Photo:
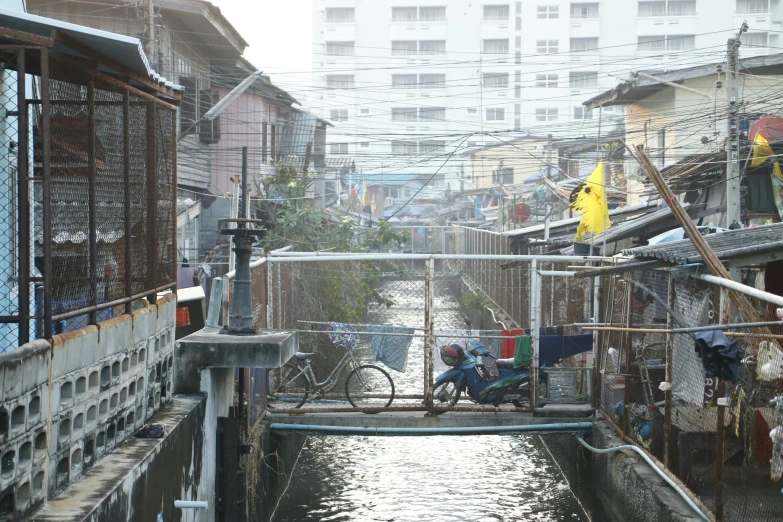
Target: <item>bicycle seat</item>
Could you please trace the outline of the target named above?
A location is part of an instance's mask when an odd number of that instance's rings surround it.
[[[303,361],[308,359],[314,356],[316,354],[312,353],[306,353],[298,352],[295,354],[295,358],[299,361]]]

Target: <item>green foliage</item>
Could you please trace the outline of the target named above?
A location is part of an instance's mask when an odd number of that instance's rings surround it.
[[[488,307],[491,304],[487,298],[483,296],[477,294],[471,291],[466,291],[462,295],[460,301],[462,305],[465,309],[472,310],[481,310]]]
[[[379,226],[364,230],[360,236],[355,221],[348,216],[340,217],[336,211],[329,212],[316,208],[308,199],[303,199],[312,185],[313,177],[298,171],[297,167],[289,163],[277,162],[274,175],[263,179],[264,201],[259,202],[257,209],[265,222],[266,236],[260,243],[267,251],[293,244],[296,251],[366,252],[398,248],[401,243],[410,241],[410,231],[396,231],[388,222],[382,222]],[[362,261],[345,263],[324,263],[319,267],[328,267],[328,277],[307,277],[298,282],[303,296],[308,302],[303,304],[308,311],[309,319],[354,323],[362,321],[367,304],[372,301],[390,308],[394,303],[378,291],[379,278],[384,273],[401,270],[399,266],[387,261],[381,262]]]

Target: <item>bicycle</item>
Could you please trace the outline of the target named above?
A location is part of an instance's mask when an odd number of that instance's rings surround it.
[[[350,366],[352,370],[348,375],[345,384],[345,394],[352,407],[376,410],[367,413],[377,413],[391,404],[394,398],[395,390],[393,381],[389,373],[377,366],[359,363],[354,356],[355,336],[348,331],[348,336],[339,333],[330,335],[333,343],[347,348],[347,352],[323,382],[318,382],[309,360],[316,354],[312,353],[298,353],[282,367],[281,382],[275,394],[281,394],[286,398],[293,398],[295,403],[294,408],[299,408],[309,400],[319,400],[335,388],[343,371]]]

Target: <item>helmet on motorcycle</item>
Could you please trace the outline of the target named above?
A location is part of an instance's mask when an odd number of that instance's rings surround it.
[[[442,361],[448,366],[458,366],[465,358],[465,353],[463,348],[459,344],[454,343],[442,346],[439,350]]]

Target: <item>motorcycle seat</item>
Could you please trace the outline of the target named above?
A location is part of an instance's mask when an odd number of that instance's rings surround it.
[[[504,369],[513,370],[514,368],[514,360],[513,358],[509,358],[507,359],[498,359],[496,360],[497,364],[498,369]]]
[[[295,358],[299,361],[303,361],[308,359],[314,356],[316,354],[312,353],[306,353],[298,352],[295,354]]]

